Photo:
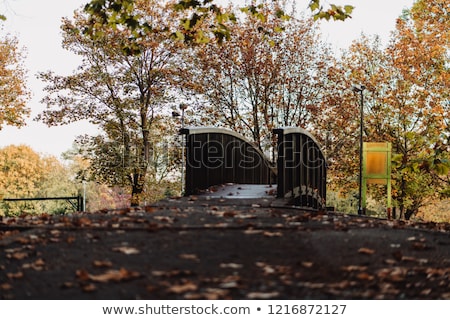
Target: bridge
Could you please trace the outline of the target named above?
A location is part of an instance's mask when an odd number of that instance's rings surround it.
[[[327,167],[326,160],[318,142],[310,133],[303,129],[290,127],[276,129],[273,133],[277,135],[276,162],[272,163],[264,153],[251,142],[241,135],[228,129],[201,127],[199,128],[183,128],[180,133],[185,135],[185,148],[186,152],[185,167],[185,195],[205,194],[207,191],[215,196],[226,197],[254,198],[271,197],[285,200],[287,204],[314,209],[322,209],[326,207],[326,173]],[[222,186],[219,192],[211,193],[211,191],[218,190],[218,186]]]

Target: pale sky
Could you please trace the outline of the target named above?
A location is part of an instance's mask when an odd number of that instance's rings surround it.
[[[49,128],[43,124],[31,120],[46,107],[39,102],[45,95],[42,89],[43,85],[35,76],[38,72],[51,70],[59,74],[70,74],[77,66],[79,58],[61,48],[60,22],[62,17],[71,17],[74,10],[84,5],[89,0],[0,0],[0,13],[7,15],[7,20],[4,24],[4,30],[18,37],[21,46],[26,48],[27,56],[25,64],[29,75],[28,87],[32,93],[32,98],[28,106],[33,110],[25,128],[4,127],[0,132],[0,148],[12,144],[25,144],[30,146],[37,152],[58,156],[72,147],[72,143],[77,135],[94,133],[95,129],[87,123],[76,123],[68,126],[54,127]],[[383,41],[387,41],[391,32],[395,27],[395,21],[405,8],[410,8],[415,0],[322,0],[325,4],[329,3],[340,4],[350,4],[356,7],[351,19],[344,22],[322,22],[322,31],[325,39],[332,44],[335,49],[345,49],[363,33],[367,35],[379,35]],[[308,0],[298,0],[298,8],[307,8]]]

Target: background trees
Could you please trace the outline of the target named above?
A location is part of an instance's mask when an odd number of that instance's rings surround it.
[[[274,155],[272,129],[281,126],[301,126],[311,131],[322,143],[330,165],[329,188],[343,194],[352,194],[357,187],[359,123],[359,98],[351,91],[352,84],[365,84],[365,125],[364,140],[369,141],[390,141],[394,147],[394,199],[402,216],[408,218],[430,199],[449,196],[449,121],[448,24],[446,4],[443,0],[419,1],[398,20],[397,27],[388,46],[384,46],[377,37],[363,36],[355,41],[342,56],[332,55],[325,44],[321,42],[314,19],[300,17],[290,1],[262,1],[253,6],[220,8],[210,1],[175,1],[166,6],[152,1],[91,1],[86,9],[63,21],[64,47],[83,58],[80,68],[70,76],[60,76],[50,72],[42,72],[39,77],[46,82],[48,95],[43,101],[49,108],[38,118],[51,126],[87,119],[100,127],[101,135],[79,137],[76,154],[87,166],[71,181],[106,184],[104,199],[117,199],[128,193],[133,195],[133,205],[144,199],[152,200],[174,191],[174,184],[178,179],[179,150],[175,148],[175,136],[180,124],[171,117],[173,109],[181,103],[187,103],[186,122],[192,124],[225,126],[242,133],[252,140],[265,152]],[[373,198],[382,199],[379,190],[371,189]],[[315,8],[317,1],[311,1],[311,9]],[[20,107],[13,107],[14,112],[20,113]]]
[[[21,198],[71,196],[77,193],[77,188],[70,180],[68,172],[55,157],[49,156],[43,156],[37,153],[28,146],[23,145],[17,146],[12,145],[4,148],[0,149],[0,192],[4,198]],[[2,203],[2,207],[0,211],[0,215],[7,214],[15,214],[45,212],[60,213],[65,212],[68,208],[66,204],[62,203],[15,202],[13,203]]]
[[[3,125],[11,125],[20,127],[24,125],[24,117],[28,115],[30,110],[26,105],[29,97],[29,93],[26,88],[26,73],[23,64],[23,51],[19,48],[17,39],[8,35],[0,37],[0,131]]]
[[[275,146],[271,130],[281,126],[291,126],[314,127],[314,119],[318,111],[317,106],[323,95],[329,63],[332,59],[326,45],[322,42],[312,19],[297,18],[287,20],[277,13],[287,11],[280,1],[267,1],[261,9],[262,18],[249,14],[236,15],[236,23],[229,29],[233,35],[226,43],[211,42],[195,46],[188,53],[191,58],[184,58],[192,63],[188,66],[194,75],[187,86],[202,97],[200,112],[204,112],[203,123],[226,126],[249,137],[263,151],[268,151]],[[298,15],[295,11],[289,12],[290,16]]]
[[[338,148],[339,153],[333,153],[330,157],[334,164],[335,184],[344,191],[356,183],[357,166],[353,159],[357,153],[357,122],[350,119],[357,119],[357,99],[351,97],[350,87],[352,83],[362,83],[368,88],[365,92],[365,141],[389,141],[393,144],[394,159],[393,176],[394,182],[393,197],[402,217],[409,218],[418,212],[419,208],[434,198],[448,196],[449,180],[449,151],[448,144],[449,132],[448,119],[449,113],[448,94],[449,80],[448,57],[448,20],[436,18],[446,14],[442,1],[437,0],[428,2],[418,1],[413,8],[398,19],[396,30],[387,48],[382,48],[377,40],[364,37],[354,43],[330,75],[333,80],[333,95],[323,102],[336,120],[322,128],[325,132],[332,126],[334,144],[326,141],[326,145],[339,146],[341,141],[345,148]],[[434,28],[427,31],[428,19]],[[337,129],[346,124],[347,128]]]
[[[40,74],[41,79],[48,83],[46,89],[49,94],[44,100],[48,108],[39,118],[49,125],[61,124],[86,119],[99,126],[104,134],[98,136],[79,140],[86,145],[85,154],[90,160],[95,177],[100,181],[113,185],[130,186],[132,195],[132,204],[138,204],[145,188],[149,171],[154,179],[162,172],[154,172],[155,146],[162,140],[154,141],[157,136],[171,127],[164,122],[163,105],[173,100],[171,89],[173,83],[176,60],[175,55],[178,45],[167,37],[167,31],[174,19],[170,4],[162,4],[157,1],[137,1],[136,10],[145,20],[148,26],[152,31],[140,39],[129,42],[132,34],[130,30],[101,25],[94,39],[90,35],[83,32],[93,21],[78,11],[73,20],[65,19],[62,26],[64,38],[64,47],[82,57],[84,61],[75,74],[68,76],[59,76],[49,72]],[[167,172],[167,164],[163,164],[162,171]]]

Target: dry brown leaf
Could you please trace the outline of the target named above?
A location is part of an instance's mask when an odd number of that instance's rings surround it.
[[[392,259],[385,259],[384,262],[385,264],[390,265],[394,265],[398,262],[396,260]]]
[[[252,229],[248,229],[244,231],[244,234],[250,235],[254,234],[258,234],[263,232],[263,230]]]
[[[303,267],[308,268],[314,267],[312,266],[314,265],[313,262],[308,261],[304,261],[301,263]]]
[[[72,288],[76,285],[72,282],[66,281],[68,282],[63,282],[65,283],[61,284],[61,288],[66,289]]]
[[[432,289],[430,288],[428,288],[423,290],[419,293],[424,296],[425,296],[429,295],[432,291]]]
[[[256,262],[256,266],[260,267],[266,275],[275,273],[276,272],[275,268],[266,263],[262,262]]]
[[[358,252],[358,253],[363,254],[371,255],[375,253],[375,250],[368,248],[363,247],[359,249]]]
[[[447,293],[443,293],[441,296],[442,299],[446,300],[450,300],[450,292],[445,292]]]
[[[177,270],[179,269],[175,270],[165,271],[155,270],[150,273],[154,276],[159,277],[173,277],[186,276],[190,276],[194,273],[192,271],[188,270]]]
[[[83,286],[82,285],[82,290],[85,292],[93,292],[97,290],[97,288],[94,284],[90,283],[88,284],[87,284]]]
[[[12,285],[8,283],[2,283],[4,284],[0,284],[0,289],[5,291],[10,290],[12,289]]]
[[[138,254],[141,252],[137,249],[132,247],[121,246],[123,247],[116,247],[111,250],[115,251],[120,252],[127,255]]]
[[[196,256],[198,255],[192,254],[180,254],[179,257],[180,258],[185,260],[200,261],[198,257]]]
[[[250,299],[272,299],[277,297],[280,295],[279,292],[251,292],[247,294],[247,298]]]
[[[223,213],[223,217],[226,217],[231,218],[237,215],[237,212],[233,211],[227,211]]]
[[[73,236],[69,236],[66,238],[66,242],[69,244],[73,243],[75,241],[75,237]]]
[[[197,285],[191,282],[189,282],[182,284],[178,285],[174,285],[167,289],[168,292],[172,293],[179,294],[191,291],[196,291],[198,287]]]
[[[86,270],[82,269],[80,270],[76,270],[76,275],[78,279],[82,281],[86,281],[89,280],[89,274]]]
[[[402,256],[401,259],[401,261],[410,262],[415,262],[417,259],[413,257],[407,256]]]
[[[348,265],[350,266],[345,266],[341,267],[341,270],[349,272],[357,271],[361,272],[366,271],[368,267],[366,266],[352,265]]]
[[[112,265],[113,265],[111,261],[105,260],[97,260],[93,261],[93,266],[101,268],[102,267],[112,267]]]
[[[138,277],[141,275],[137,272],[129,271],[123,268],[119,270],[109,270],[102,274],[97,275],[89,274],[86,270],[81,270],[77,271],[77,275],[80,279],[85,281],[90,279],[91,281],[104,283],[112,281],[117,282],[133,279]]]
[[[17,260],[22,260],[29,256],[28,255],[26,252],[16,252],[14,253],[9,256],[9,258]]]
[[[220,268],[226,268],[235,269],[239,269],[243,268],[243,265],[242,264],[232,263],[221,263],[220,266]]]
[[[228,282],[224,282],[219,285],[219,287],[223,289],[227,289],[238,288],[239,286],[238,282],[236,281],[226,281]]]
[[[19,279],[23,278],[24,275],[23,272],[20,271],[16,273],[7,273],[7,277],[10,279]]]
[[[357,279],[365,281],[370,281],[374,279],[374,276],[369,274],[366,272],[360,272],[362,273],[358,273],[356,277],[357,277]]]
[[[282,233],[280,232],[271,232],[267,231],[263,233],[264,236],[269,237],[281,237],[282,235]]]
[[[391,268],[384,268],[377,271],[377,276],[382,279],[394,282],[399,282],[404,280],[407,273],[407,269],[406,268],[398,267],[395,267]]]

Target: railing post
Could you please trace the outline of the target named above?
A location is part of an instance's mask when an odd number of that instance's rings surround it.
[[[277,196],[280,198],[287,198],[296,205],[318,209],[326,207],[326,161],[320,146],[314,137],[308,132],[300,128],[289,127],[275,129],[273,132],[278,135],[277,147],[278,149],[277,172]]]

